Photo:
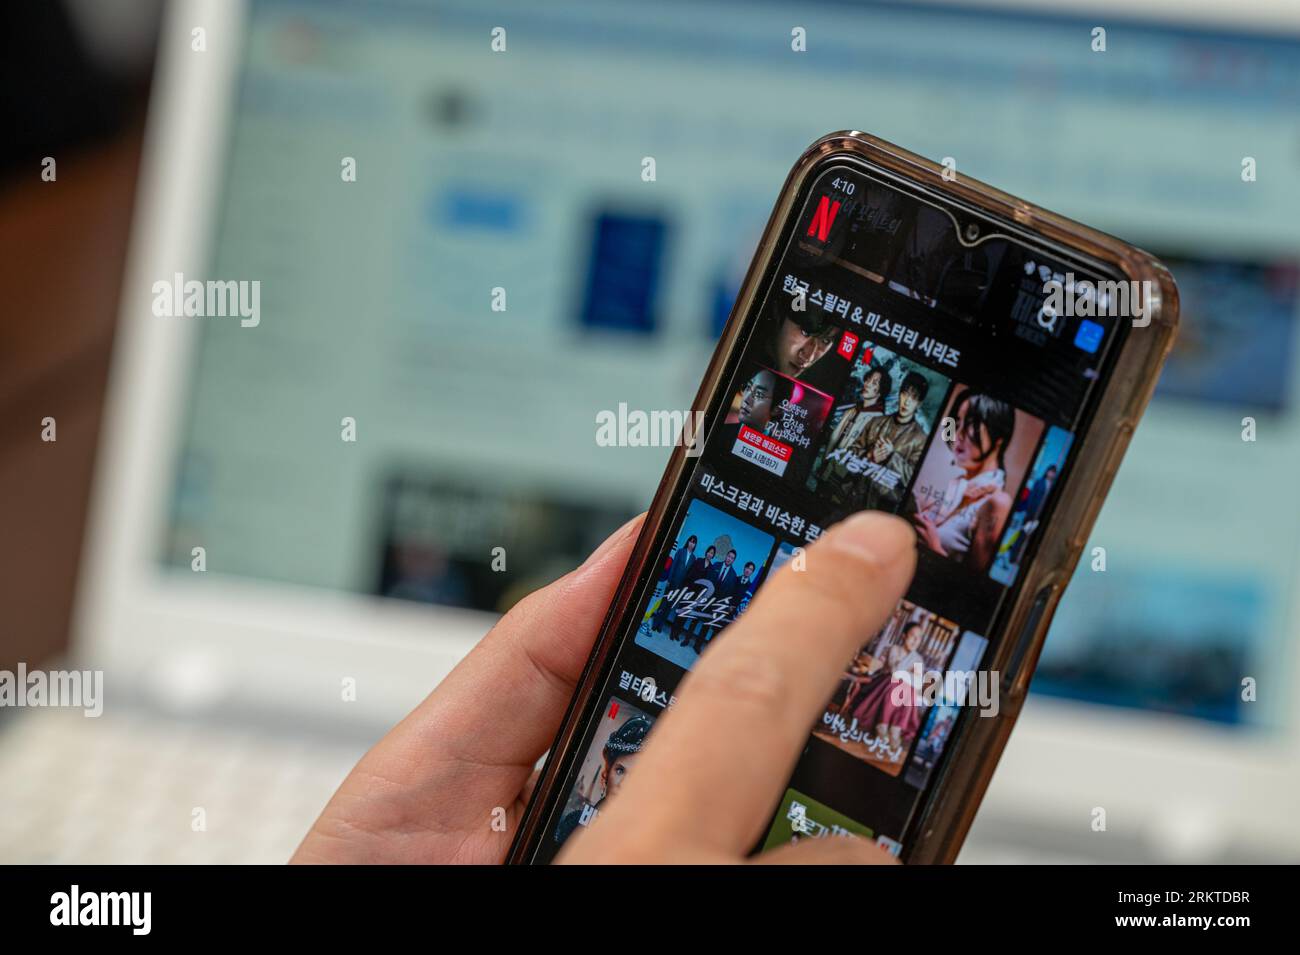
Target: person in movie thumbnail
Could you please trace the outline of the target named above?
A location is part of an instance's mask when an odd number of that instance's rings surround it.
[[[929,381],[917,371],[911,371],[904,377],[900,387],[898,407],[894,415],[882,415],[867,424],[863,436],[863,443],[872,462],[886,467],[900,477],[900,483],[905,485],[909,481],[925,445],[927,433],[916,419],[916,414],[929,390]]]
[[[764,434],[771,419],[773,397],[776,389],[776,377],[770,369],[760,368],[742,384],[736,412],[736,421],[722,424],[722,447],[729,449],[735,444],[742,427],[747,427]]]
[[[570,811],[563,816],[557,825],[555,836],[557,841],[563,843],[582,822],[583,817],[592,818],[605,802],[615,797],[643,748],[653,722],[645,716],[633,716],[609,734],[602,750],[603,764],[600,777],[601,795],[587,806]]]
[[[858,509],[881,509],[896,506],[919,461],[929,435],[916,416],[929,391],[929,381],[914,369],[905,374],[900,385],[897,408],[893,414],[881,414],[867,419],[856,440],[850,445],[842,445],[838,454],[827,453],[821,476],[830,479],[832,501]],[[858,481],[844,481],[836,469],[842,469],[849,475],[858,474]]]
[[[747,561],[730,594],[734,599],[735,605],[739,608],[743,608],[753,596],[756,585],[754,578],[756,571],[756,564],[752,561]]]
[[[877,680],[854,709],[852,714],[862,726],[873,727],[877,738],[887,740],[896,751],[905,739],[910,740],[919,729],[923,710],[915,691],[920,688],[914,685],[917,673],[926,667],[926,660],[920,651],[924,630],[921,623],[913,621],[906,626],[900,643],[892,645],[887,649],[881,674],[884,678]]]
[[[783,297],[776,303],[775,320],[762,347],[762,356],[767,364],[781,374],[798,380],[829,352],[841,336],[841,329],[827,322],[822,309],[797,310]]]
[[[737,556],[735,549],[729,549],[722,559],[706,567],[702,567],[690,579],[708,581],[712,586],[712,593],[714,601],[722,601],[731,615],[737,610],[741,579],[733,567]],[[683,620],[678,616],[672,626],[669,638],[675,642],[681,640],[684,646],[692,646],[697,653],[702,652],[704,644],[712,638],[713,628],[707,625],[704,618]],[[689,613],[693,608],[687,608]]]
[[[687,539],[684,544],[673,553],[670,565],[664,577],[666,583],[665,592],[671,592],[681,587],[685,582],[695,562],[695,551],[698,544],[698,537],[692,533]],[[673,610],[667,601],[662,601],[656,611],[652,621],[652,627],[656,630],[661,628],[665,618]]]
[[[720,562],[715,562],[716,550],[715,546],[709,546],[702,557],[690,559],[689,553],[683,562],[684,575],[678,582],[676,587],[670,587],[665,590],[665,595],[678,591],[690,582],[704,580],[713,581],[715,577],[715,568]],[[670,638],[674,643],[678,641],[683,630],[688,627],[688,622],[679,619],[677,602],[664,599],[652,619],[651,626],[653,632],[661,631],[664,621],[668,622]]]
[[[1049,465],[1042,477],[1033,482],[1025,495],[1016,505],[1016,510],[1023,512],[1022,531],[1012,546],[1010,557],[1012,563],[1018,565],[1023,554],[1024,547],[1036,529],[1048,495],[1055,482],[1058,473],[1056,465]]]
[[[743,385],[738,417],[740,422],[760,431],[766,427],[771,415],[771,403],[775,385],[773,373],[765,369],[760,369]]]
[[[1015,432],[1015,411],[1009,403],[969,389],[956,400],[953,412],[955,431],[951,447],[952,456],[960,471],[951,481],[941,499],[930,502],[913,516],[920,539],[933,551],[977,570],[985,569],[994,557],[999,536],[1010,512],[1012,501],[1006,489],[1006,450]]]
[[[857,401],[839,420],[832,432],[823,457],[825,462],[818,476],[822,481],[828,481],[837,486],[842,486],[851,482],[851,476],[845,462],[858,455],[855,450],[861,447],[864,429],[871,420],[884,414],[891,382],[884,368],[880,366],[873,366],[867,371],[862,380]]]

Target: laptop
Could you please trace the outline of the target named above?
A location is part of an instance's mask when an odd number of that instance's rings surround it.
[[[0,737],[0,760],[25,781],[6,797],[0,856],[10,861],[277,861],[286,857],[356,757],[427,693],[518,597],[576,565],[607,533],[650,502],[668,447],[601,448],[594,437],[598,410],[676,408],[694,391],[785,171],[808,143],[830,129],[860,127],[1143,245],[1170,261],[1185,296],[1185,329],[1055,622],[1031,695],[963,854],[963,861],[1268,861],[1300,854],[1298,716],[1286,688],[1296,681],[1298,509],[1279,478],[1300,466],[1296,383],[1300,257],[1300,15],[1282,1],[1216,14],[1210,4],[972,4],[816,3],[792,13],[784,4],[579,2],[526,8],[497,2],[180,0],[166,10],[77,610],[73,664],[105,671],[105,716],[33,712]],[[191,281],[258,282],[257,315],[176,316],[161,302]],[[793,27],[805,30],[806,51],[791,49]]]

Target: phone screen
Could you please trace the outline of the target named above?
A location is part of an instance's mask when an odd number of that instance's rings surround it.
[[[679,681],[714,640],[742,615],[767,579],[845,515],[867,508],[895,512],[913,522],[920,541],[918,568],[909,590],[879,631],[867,635],[816,723],[757,851],[802,839],[853,833],[902,853],[909,829],[947,752],[960,745],[964,721],[998,711],[996,675],[980,668],[999,637],[1000,620],[1081,442],[1091,403],[1126,327],[1116,317],[1114,276],[998,223],[851,161],[837,159],[812,177],[797,199],[729,369],[729,382],[661,544],[603,673],[601,688],[583,711],[577,746],[549,806],[533,861],[550,861],[576,829],[590,824],[631,774],[659,716],[674,705]],[[1140,324],[1140,301],[1122,310]]]

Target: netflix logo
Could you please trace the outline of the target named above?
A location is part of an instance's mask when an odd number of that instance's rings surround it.
[[[815,238],[819,242],[826,243],[831,228],[841,207],[841,202],[837,200],[832,201],[828,195],[822,195],[819,200],[817,208],[806,232],[806,236]]]

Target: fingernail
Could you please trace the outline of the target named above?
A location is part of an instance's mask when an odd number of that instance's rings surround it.
[[[863,511],[854,514],[832,527],[827,536],[831,545],[839,549],[854,552],[875,560],[886,562],[904,558],[915,549],[916,534],[910,524],[897,516],[877,511]]]

